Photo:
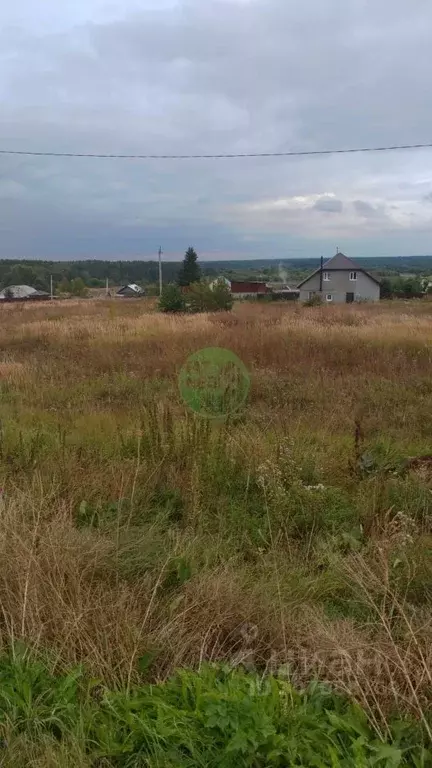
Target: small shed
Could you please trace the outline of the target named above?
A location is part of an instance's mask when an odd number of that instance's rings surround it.
[[[119,290],[116,294],[117,297],[128,298],[136,298],[143,297],[145,294],[144,290],[136,284],[127,284],[119,289]]]

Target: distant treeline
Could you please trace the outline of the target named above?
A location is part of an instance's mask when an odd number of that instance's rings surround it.
[[[112,287],[132,282],[145,286],[156,285],[158,281],[158,261],[120,261],[96,260],[74,261],[17,260],[0,260],[0,284],[2,288],[15,284],[29,284],[40,290],[49,291],[51,274],[55,287],[80,278],[87,287],[104,287],[107,277]],[[233,279],[259,279],[274,280],[280,277],[287,280],[294,285],[319,266],[320,259],[291,259],[276,260],[272,259],[250,260],[212,261],[200,262],[204,277],[212,277],[223,275]],[[364,267],[373,272],[379,277],[393,277],[399,275],[432,275],[432,256],[412,256],[410,257],[378,258],[367,258],[359,260]],[[181,264],[180,262],[163,262],[163,274],[165,283],[176,281]]]
[[[50,278],[52,274],[54,286],[81,278],[87,287],[104,287],[107,277],[110,285],[120,285],[132,282],[143,284],[157,283],[158,277],[158,263],[152,261],[148,262],[140,261],[85,261],[59,262],[32,260],[20,260],[19,262],[11,260],[0,260],[0,283],[1,287],[18,284],[29,284],[40,290],[48,291],[50,286]],[[164,281],[169,282],[176,280],[180,267],[180,263],[164,263]]]

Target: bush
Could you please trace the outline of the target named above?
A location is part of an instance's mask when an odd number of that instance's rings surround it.
[[[82,278],[78,277],[71,280],[71,295],[79,297],[85,297],[89,294],[86,286]]]
[[[392,285],[390,279],[388,278],[383,278],[380,283],[380,298],[383,299],[388,299],[393,297]]]
[[[308,307],[321,306],[323,303],[321,295],[317,294],[314,294],[314,295],[304,302],[304,306]]]
[[[231,310],[232,306],[232,298],[231,293],[227,287],[222,283],[217,284],[212,287],[205,283],[199,282],[191,285],[187,297],[188,310],[194,313],[201,312],[210,312]]]
[[[233,302],[231,293],[224,283],[215,284],[212,289],[208,284],[201,282],[197,282],[190,285],[187,289],[187,293],[184,294],[178,286],[171,284],[165,288],[159,303],[159,309],[164,312],[183,312],[187,311],[192,313],[226,311],[231,310]]]
[[[233,304],[233,298],[230,290],[226,283],[222,280],[218,280],[217,282],[212,285],[211,291],[213,295],[218,310],[227,311],[231,311]]]
[[[57,292],[60,293],[64,293],[66,294],[71,292],[71,284],[67,277],[63,277],[61,281],[58,285],[57,288]]]
[[[159,302],[159,307],[160,311],[168,313],[184,312],[186,309],[186,305],[184,297],[179,287],[174,284],[168,284],[163,290]]]

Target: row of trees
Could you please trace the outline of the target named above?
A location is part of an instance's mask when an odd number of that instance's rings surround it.
[[[0,260],[0,287],[5,288],[14,285],[29,285],[39,290],[50,292],[51,275],[56,293],[67,293],[75,295],[85,295],[86,288],[104,287],[107,279],[111,285],[120,285],[132,282],[145,285],[151,290],[152,285],[156,293],[158,278],[158,265],[157,261],[143,262],[138,261],[132,262],[123,261],[113,262],[104,261],[62,262],[30,261],[15,262],[8,260]],[[197,255],[192,247],[188,251],[188,259],[181,264],[167,261],[164,265],[164,277],[167,282],[177,281],[181,285],[188,285],[201,279],[201,270],[197,262]],[[183,270],[182,276],[178,273]]]
[[[2,288],[6,289],[10,286],[15,285],[29,285],[41,291],[49,292],[51,283],[51,273],[41,266],[37,269],[24,264],[14,264],[3,276],[1,282]],[[67,293],[76,296],[85,296],[87,292],[87,287],[85,282],[82,277],[74,277],[70,279],[66,276],[53,275],[53,286],[56,293]]]
[[[418,277],[403,277],[399,276],[395,278],[383,278],[381,281],[381,298],[418,298],[424,296],[425,293],[428,293],[428,285],[429,281]]]
[[[0,260],[0,285],[2,289],[9,285],[28,284],[40,290],[49,291],[51,274],[55,288],[65,280],[70,283],[78,278],[82,280],[86,287],[104,287],[107,277],[111,285],[120,285],[132,282],[140,284],[157,284],[158,278],[158,263],[137,261],[131,262],[88,261],[66,262]],[[173,281],[177,279],[181,263],[166,262],[164,266],[164,276],[167,281]]]
[[[231,310],[233,304],[232,295],[226,284],[222,281],[210,285],[202,280],[202,274],[196,251],[191,247],[187,250],[178,275],[177,283],[170,283],[164,288],[159,304],[160,310],[164,312],[206,312]]]

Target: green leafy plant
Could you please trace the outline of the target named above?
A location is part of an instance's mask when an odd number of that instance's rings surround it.
[[[93,766],[103,765],[121,768],[170,766],[177,768],[280,768],[290,766],[326,768],[360,766],[367,768],[399,768],[431,765],[432,754],[426,749],[420,727],[406,722],[395,722],[388,740],[379,739],[359,706],[321,684],[313,683],[302,691],[295,690],[289,682],[272,677],[265,678],[219,666],[203,666],[199,673],[183,670],[164,683],[112,691],[103,686],[100,680],[88,679],[80,668],[58,677],[50,674],[43,662],[30,662],[22,649],[10,657],[3,657],[0,663],[0,722],[6,754],[22,736],[36,746],[45,742],[48,737],[60,744],[76,743]],[[147,675],[156,653],[152,651],[139,658],[142,674]]]

